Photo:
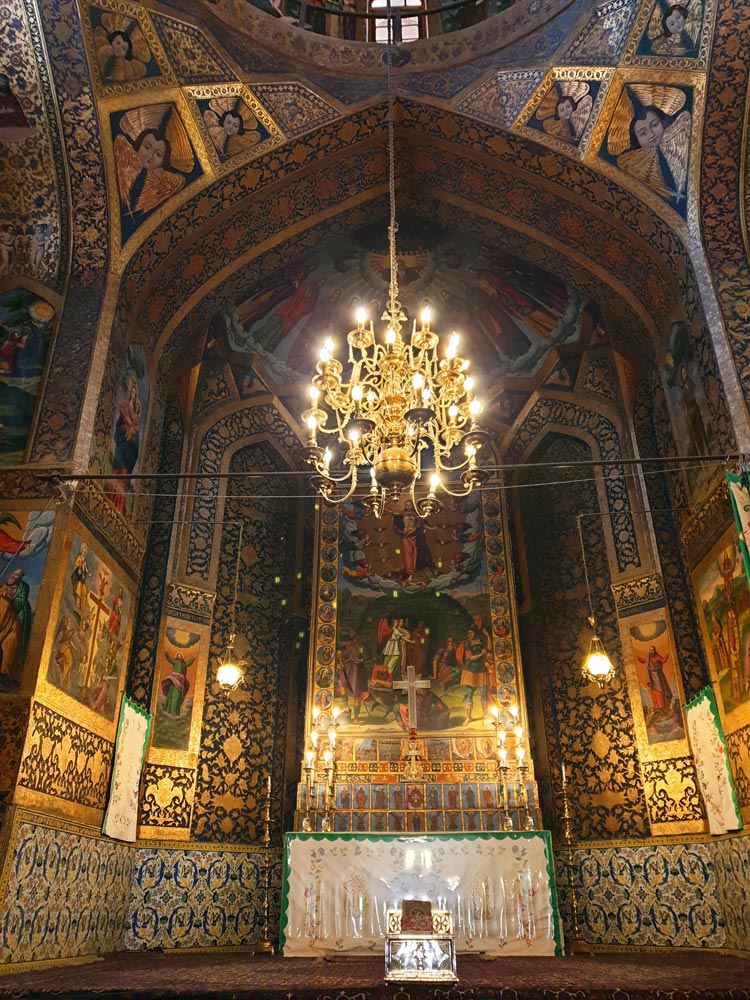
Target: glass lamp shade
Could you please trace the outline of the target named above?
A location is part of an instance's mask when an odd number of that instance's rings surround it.
[[[228,660],[219,664],[217,670],[217,681],[224,690],[230,690],[237,686],[241,679],[242,675],[241,669],[237,663]]]
[[[600,687],[610,679],[614,671],[612,662],[604,649],[598,636],[594,635],[592,638],[589,652],[584,661],[582,668],[583,675],[587,680],[596,682]]]

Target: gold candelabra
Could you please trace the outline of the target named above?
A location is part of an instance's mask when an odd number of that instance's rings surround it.
[[[263,920],[261,937],[253,946],[252,950],[253,954],[275,954],[275,946],[270,936],[269,920],[270,914],[271,877],[272,859],[269,851],[271,840],[270,832],[271,814],[271,805],[272,785],[271,776],[267,774],[266,783],[266,792],[264,810],[262,842],[265,852],[265,859],[263,871]]]
[[[323,717],[318,709],[314,707],[312,715],[312,725],[308,736],[303,767],[305,795],[302,826],[303,832],[309,832],[315,829],[315,816],[318,811],[322,812],[321,828],[322,832],[330,832],[333,826],[333,813],[335,809],[335,794],[336,760],[335,762],[337,708],[333,709],[331,718]]]
[[[518,705],[512,705],[509,710],[513,724],[510,731],[514,741],[512,760],[509,759],[508,732],[504,727],[499,706],[495,704],[489,707],[495,732],[496,767],[500,777],[502,796],[502,806],[500,816],[500,828],[507,831],[515,829],[509,807],[509,787],[515,790],[515,799],[521,815],[524,829],[531,832],[536,826],[528,795],[528,785],[529,765],[526,759],[526,748],[524,744],[524,731],[519,721]]]
[[[583,940],[579,920],[577,892],[577,881],[575,870],[573,846],[572,821],[570,809],[565,764],[562,769],[563,831],[564,860],[571,911],[571,939],[566,945],[566,951],[568,955],[583,954],[592,954],[592,949],[588,943]]]

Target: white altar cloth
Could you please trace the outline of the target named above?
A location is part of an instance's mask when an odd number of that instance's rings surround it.
[[[548,831],[499,833],[399,835],[291,833],[286,835],[281,908],[280,946],[285,956],[319,956],[331,952],[362,954],[384,952],[387,910],[400,908],[402,899],[431,900],[434,909],[451,910],[457,952],[481,952],[491,955],[562,955],[562,942],[550,838]]]

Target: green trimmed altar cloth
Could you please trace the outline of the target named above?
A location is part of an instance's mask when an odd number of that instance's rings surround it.
[[[428,899],[434,908],[452,912],[456,951],[494,955],[562,955],[562,942],[550,835],[548,831],[405,835],[401,834],[287,833],[285,840],[281,909],[280,948],[286,957],[334,954],[384,954],[388,910],[400,909],[402,899]]]

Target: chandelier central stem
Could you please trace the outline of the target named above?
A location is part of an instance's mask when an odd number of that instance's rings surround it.
[[[393,24],[391,2],[387,0],[387,41],[386,52],[387,86],[386,90],[387,106],[388,181],[389,185],[389,267],[390,271],[389,302],[390,320],[397,332],[401,332],[399,319],[400,305],[398,301],[398,264],[396,252],[396,234],[397,230],[395,184],[395,104],[393,92],[393,47]]]

